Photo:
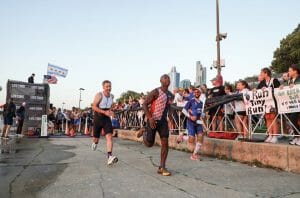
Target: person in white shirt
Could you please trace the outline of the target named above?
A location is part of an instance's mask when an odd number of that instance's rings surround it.
[[[242,133],[244,138],[248,137],[248,125],[247,121],[248,121],[246,113],[246,108],[243,100],[237,100],[235,101],[234,102],[236,116],[235,114],[235,122],[238,132]],[[248,83],[246,81],[242,80],[238,82],[237,81],[236,90],[237,88],[237,93],[243,93],[243,94],[249,91]]]

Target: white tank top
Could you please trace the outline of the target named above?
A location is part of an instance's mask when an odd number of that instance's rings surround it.
[[[111,93],[109,97],[107,97],[102,93],[104,92],[100,92],[101,98],[102,98],[100,103],[99,104],[99,108],[104,109],[110,109],[113,103],[113,96]]]

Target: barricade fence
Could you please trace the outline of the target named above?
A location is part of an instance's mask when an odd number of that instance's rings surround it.
[[[213,108],[218,107],[217,111],[215,112],[215,116],[210,116],[206,113],[206,116],[202,118],[204,129],[208,132],[222,132],[243,134],[244,132],[236,127],[236,119],[242,123],[242,127],[247,133],[248,138],[252,139],[253,135],[268,135],[271,127],[277,122],[278,126],[278,133],[273,135],[282,136],[300,136],[294,134],[300,134],[299,127],[294,124],[291,120],[289,114],[300,114],[300,85],[292,87],[287,87],[275,89],[274,94],[273,94],[271,89],[258,90],[254,91],[249,91],[243,94],[235,94],[228,96],[224,96],[208,99],[205,102],[205,113]],[[147,121],[142,108],[135,110],[124,110],[115,112],[116,117],[120,123],[120,128],[126,129],[139,128],[144,127]],[[168,125],[171,132],[175,134],[186,130],[186,123],[187,117],[182,112],[183,107],[177,107],[175,104],[170,106],[167,118],[168,118]],[[234,105],[234,101],[244,101],[246,114],[247,122],[243,122]],[[267,114],[272,113],[276,108],[277,110],[271,124],[267,128],[265,118]],[[212,125],[218,114],[219,116],[221,111],[222,119],[218,121],[216,130],[212,130]]]

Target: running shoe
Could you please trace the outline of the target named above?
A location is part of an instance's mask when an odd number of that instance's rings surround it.
[[[295,145],[300,146],[300,138],[296,138],[299,140],[295,143]]]
[[[108,165],[112,165],[118,162],[118,158],[115,156],[109,156],[107,163]]]
[[[6,140],[10,139],[7,135],[6,137],[2,138]]]
[[[271,140],[270,139],[270,143],[274,143],[274,144],[278,143],[278,139],[277,136],[273,136]]]
[[[298,138],[295,138],[289,142],[289,144],[294,145],[298,142]]]
[[[195,154],[192,154],[190,158],[191,160],[198,161],[199,159],[199,155]]]
[[[270,134],[267,139],[266,138],[264,142],[269,143],[270,143],[271,139],[272,141],[272,136]]]
[[[165,176],[171,176],[171,173],[165,168],[159,167],[157,173],[162,175]]]
[[[95,151],[97,148],[97,144],[93,142],[91,147],[92,151]]]

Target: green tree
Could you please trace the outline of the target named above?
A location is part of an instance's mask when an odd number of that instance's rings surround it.
[[[127,92],[123,92],[120,97],[120,98],[117,99],[117,102],[123,102],[130,99],[130,98],[133,99],[139,99],[141,97],[142,93],[139,93],[134,91],[128,90]]]
[[[271,68],[277,73],[279,73],[286,72],[288,67],[292,64],[299,63],[300,63],[300,24],[298,24],[298,27],[290,34],[280,41],[280,47],[275,50],[274,54]]]

